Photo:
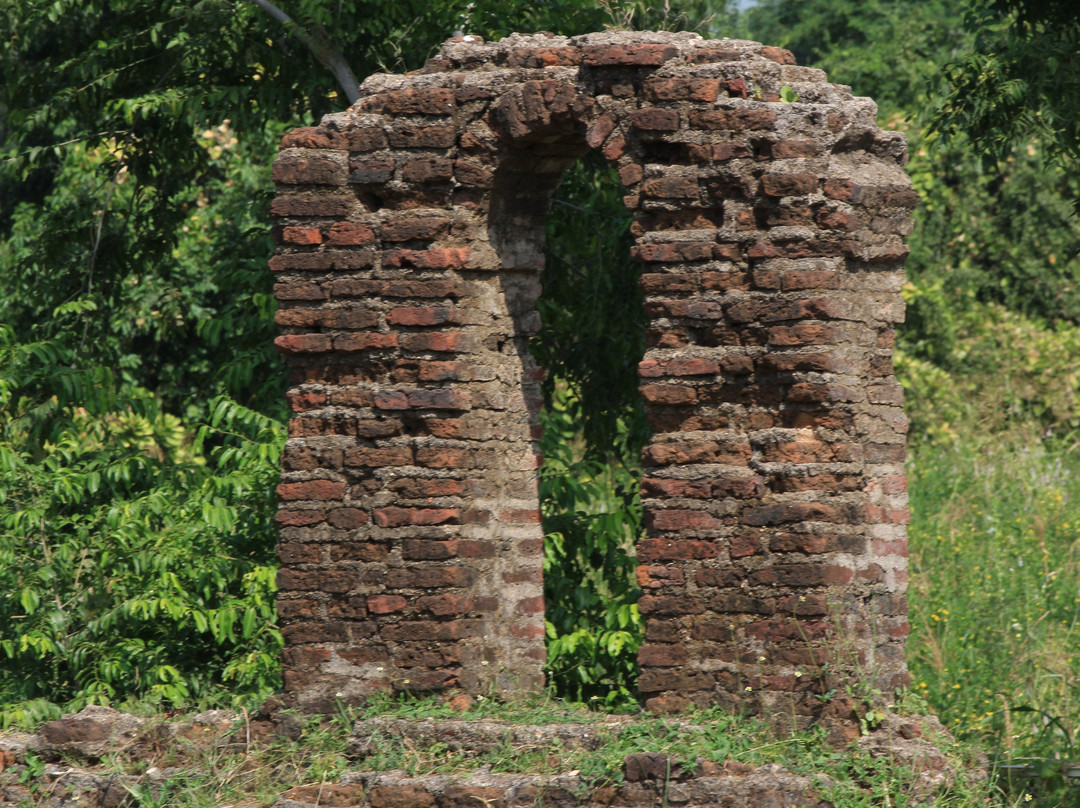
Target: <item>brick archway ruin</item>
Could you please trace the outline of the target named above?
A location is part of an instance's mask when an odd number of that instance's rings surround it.
[[[640,386],[654,434],[644,453],[647,536],[638,544],[640,608],[648,623],[638,688],[656,711],[712,702],[813,715],[821,693],[856,674],[889,692],[906,682],[906,494],[902,392],[891,370],[894,328],[904,315],[900,291],[915,194],[905,173],[906,139],[876,127],[876,106],[775,48],[744,41],[709,41],[692,34],[604,33],[571,38],[515,35],[494,43],[458,38],[416,74],[372,76],[352,109],[286,135],[274,167],[279,348],[289,357],[291,417],[280,488],[280,616],[285,638],[285,689],[303,709],[321,710],[386,689],[530,690],[542,686],[545,657],[536,438],[540,375],[526,345],[536,328],[545,214],[564,171],[588,149],[600,149],[627,188],[650,327]]]

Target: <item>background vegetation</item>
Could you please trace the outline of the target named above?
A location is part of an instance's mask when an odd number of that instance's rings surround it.
[[[269,169],[281,133],[346,105],[346,91],[297,36],[349,60],[354,75],[418,67],[456,27],[493,38],[517,30],[589,31],[611,23],[629,27],[696,27],[708,36],[744,36],[783,46],[879,103],[881,122],[909,134],[912,177],[921,195],[905,293],[910,310],[896,356],[911,421],[913,687],[955,732],[1003,758],[1040,760],[1048,772],[1077,757],[1080,589],[1080,230],[1076,162],[1080,145],[1080,16],[1070,0],[766,0],[742,13],[721,2],[425,0],[282,3],[295,22],[286,27],[247,0],[0,0],[0,699],[3,723],[40,719],[89,702],[251,703],[276,687],[280,635],[273,624],[273,487],[283,435],[282,368],[271,351],[273,303],[267,274]],[[637,454],[645,435],[632,371],[642,350],[618,189],[605,167],[585,160],[565,181],[550,218],[542,333],[533,349],[548,369],[544,480],[551,678],[562,695],[615,707],[629,705],[640,627],[629,550],[640,527]]]

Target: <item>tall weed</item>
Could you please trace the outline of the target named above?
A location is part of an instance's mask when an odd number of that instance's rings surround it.
[[[1000,756],[1076,761],[1075,737],[1080,724],[1080,455],[1075,444],[1051,444],[1028,432],[992,441],[920,445],[909,464],[913,520],[911,527],[911,636],[908,655],[915,691],[926,698],[942,718],[959,736],[975,740]]]

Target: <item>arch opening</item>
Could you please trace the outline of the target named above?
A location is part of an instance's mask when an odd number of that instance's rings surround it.
[[[643,301],[638,283],[642,265],[631,258],[633,216],[623,203],[624,187],[598,151],[589,151],[567,171],[555,192],[547,215],[545,261],[538,304],[542,327],[532,343],[532,352],[544,373],[539,494],[545,540],[544,588],[549,683],[561,697],[612,707],[636,704],[637,651],[643,641],[644,627],[637,609],[636,545],[642,534],[641,454],[650,434],[638,385],[637,368],[645,352]]]

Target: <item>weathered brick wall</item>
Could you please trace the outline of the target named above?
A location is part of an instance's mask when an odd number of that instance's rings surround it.
[[[543,660],[542,540],[536,492],[538,372],[526,345],[536,327],[545,212],[563,172],[586,150],[597,147],[617,170],[632,212],[649,319],[649,349],[639,371],[654,435],[644,454],[647,535],[637,547],[647,633],[639,687],[654,710],[678,710],[692,701],[810,714],[841,677],[856,673],[889,690],[905,681],[906,502],[902,392],[893,375],[891,354],[915,195],[904,172],[905,138],[876,127],[874,106],[778,49],[742,41],[706,41],[692,34],[606,33],[580,37],[512,36],[494,44],[454,39],[418,74],[371,76],[354,108],[287,135],[275,166],[279,348],[290,358],[292,412],[281,483],[280,614],[286,638],[286,687],[300,705],[315,710],[386,688],[530,689],[541,685]],[[795,104],[779,101],[785,84],[799,94]]]

